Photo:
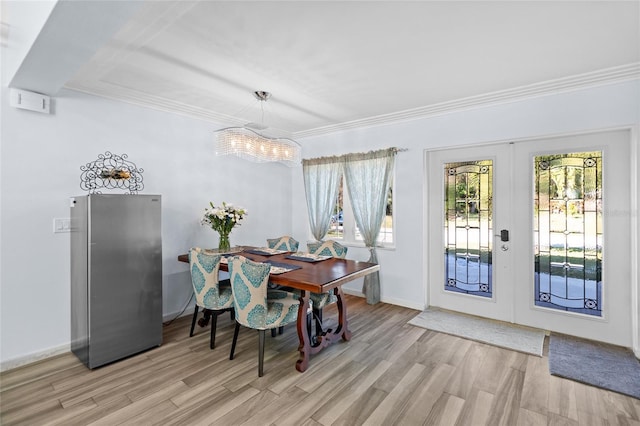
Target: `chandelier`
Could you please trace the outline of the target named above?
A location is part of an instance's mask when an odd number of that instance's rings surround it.
[[[262,124],[249,123],[243,127],[230,127],[221,129],[214,132],[216,135],[216,155],[227,155],[232,154],[247,160],[260,163],[265,162],[280,162],[290,167],[298,166],[301,162],[301,146],[295,141],[289,138],[275,137],[271,137],[260,134],[257,130],[262,130],[267,127]],[[271,93],[263,91],[257,91],[253,94],[261,103],[261,110],[266,101],[270,98]]]

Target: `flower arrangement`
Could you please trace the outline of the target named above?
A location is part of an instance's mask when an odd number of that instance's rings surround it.
[[[202,219],[201,224],[205,226],[209,226],[214,230],[218,232],[220,237],[219,244],[219,250],[224,251],[230,249],[229,234],[236,225],[240,226],[240,223],[248,213],[247,209],[235,206],[230,203],[223,202],[221,207],[217,207],[210,201],[210,207],[206,208]]]

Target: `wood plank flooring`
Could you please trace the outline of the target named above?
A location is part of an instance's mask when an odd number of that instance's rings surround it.
[[[542,358],[503,349],[407,325],[417,311],[386,304],[368,306],[362,298],[347,296],[352,341],[335,344],[311,359],[309,370],[302,374],[295,370],[298,340],[295,327],[289,326],[276,338],[266,337],[265,376],[258,379],[257,364],[258,334],[254,331],[241,329],[235,359],[228,360],[233,327],[228,315],[219,317],[216,349],[209,350],[209,328],[197,328],[195,337],[189,338],[190,316],[180,318],[164,328],[163,346],[98,369],[89,370],[71,354],[65,354],[0,374],[0,425],[115,425],[121,424],[198,425],[419,425],[640,425],[640,400],[549,375],[547,348]],[[335,323],[335,307],[325,309],[325,319]]]

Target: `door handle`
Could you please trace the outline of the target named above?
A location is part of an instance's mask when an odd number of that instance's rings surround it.
[[[505,229],[500,230],[500,234],[496,234],[496,236],[499,236],[501,241],[504,242],[508,242],[509,240],[509,231]]]

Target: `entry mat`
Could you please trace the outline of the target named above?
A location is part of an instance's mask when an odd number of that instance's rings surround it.
[[[627,395],[640,399],[640,362],[629,349],[621,347],[565,335],[552,333],[549,342],[549,368],[551,374]]]
[[[408,324],[461,337],[533,355],[542,356],[543,346],[545,334],[543,330],[536,329],[469,315],[431,308],[429,308],[410,320]]]

